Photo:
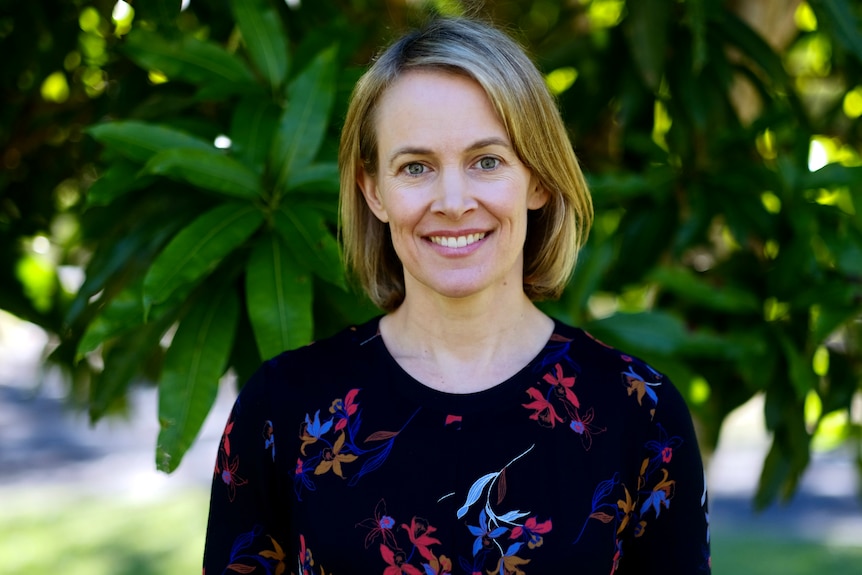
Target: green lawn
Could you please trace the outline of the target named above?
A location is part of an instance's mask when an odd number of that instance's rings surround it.
[[[67,492],[44,492],[30,491],[12,496],[8,490],[0,494],[0,571],[6,575],[35,575],[59,573],[67,575],[164,575],[200,573],[201,556],[204,538],[207,492],[200,489],[174,493],[149,502],[91,497],[76,499]],[[858,547],[834,547],[781,539],[743,529],[713,532],[713,567],[715,575],[819,575],[825,573],[848,575],[862,575],[862,537]]]

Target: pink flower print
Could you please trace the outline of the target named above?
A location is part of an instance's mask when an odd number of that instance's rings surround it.
[[[382,575],[399,575],[403,574],[414,575],[425,575],[417,568],[407,563],[407,556],[402,550],[389,548],[385,544],[381,544],[380,547],[381,556],[388,566],[384,571]]]
[[[577,379],[573,376],[564,378],[562,365],[558,363],[554,367],[555,373],[547,373],[542,377],[546,382],[553,386],[556,393],[564,398],[567,402],[575,407],[580,407],[579,401],[572,389]]]
[[[554,428],[557,422],[563,423],[563,419],[559,416],[553,406],[541,393],[537,388],[531,388],[526,391],[534,401],[527,404],[522,404],[525,408],[534,410],[534,414],[530,415],[530,419],[537,421],[544,427]]]
[[[219,458],[219,465],[217,465],[216,470],[220,475],[223,482],[227,486],[228,490],[229,501],[233,502],[236,495],[236,487],[247,484],[247,480],[241,477],[236,473],[239,467],[239,457],[235,456],[231,461],[226,454],[222,453]],[[221,468],[219,472],[219,467]]]
[[[356,525],[369,529],[365,539],[365,547],[369,548],[372,543],[379,537],[383,540],[384,544],[392,548],[396,548],[397,544],[393,530],[395,526],[395,520],[387,514],[385,501],[381,499],[377,504],[375,508],[373,517],[365,519]]]
[[[329,412],[334,414],[336,421],[335,430],[340,431],[346,426],[350,417],[355,414],[358,409],[358,404],[354,401],[360,389],[352,389],[347,394],[344,399],[339,398],[334,400],[329,408]]]
[[[662,461],[665,463],[669,463],[672,458],[673,449],[669,446],[667,446],[662,449],[661,454]]]
[[[401,527],[407,530],[411,542],[425,559],[429,561],[433,560],[434,556],[429,549],[430,546],[435,544],[439,545],[442,543],[437,539],[429,536],[436,531],[436,528],[428,524],[427,520],[419,517],[413,517],[410,525],[402,524]]]
[[[572,417],[569,427],[576,433],[580,435],[584,449],[588,451],[591,447],[593,434],[599,434],[607,430],[605,428],[601,428],[593,424],[595,417],[594,408],[590,408],[582,418],[576,410]]]
[[[510,535],[510,539],[518,539],[523,537],[527,540],[528,548],[532,549],[539,547],[543,544],[543,538],[541,535],[549,532],[552,528],[552,523],[550,519],[541,523],[534,517],[530,517],[523,526],[518,526],[513,529]]]

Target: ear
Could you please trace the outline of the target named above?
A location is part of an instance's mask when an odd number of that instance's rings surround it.
[[[389,217],[385,207],[380,196],[376,177],[368,173],[363,166],[358,169],[357,184],[361,191],[369,208],[381,222],[388,223]]]
[[[532,176],[530,184],[530,190],[528,193],[527,204],[528,210],[538,210],[546,205],[550,198],[550,194],[536,177]]]

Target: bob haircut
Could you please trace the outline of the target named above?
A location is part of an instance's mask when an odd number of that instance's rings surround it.
[[[541,209],[530,212],[524,252],[524,292],[532,301],[558,298],[573,272],[578,252],[586,240],[593,215],[591,198],[554,99],[549,92],[542,76],[522,48],[504,33],[488,24],[465,18],[434,17],[422,27],[403,36],[386,49],[359,80],[352,93],[341,137],[339,153],[341,234],[346,266],[357,278],[373,302],[387,312],[395,310],[405,298],[403,267],[393,248],[388,225],[378,220],[369,208],[357,182],[362,170],[372,176],[377,175],[378,157],[376,133],[376,112],[383,93],[405,73],[412,70],[439,70],[472,78],[483,88],[503,125],[519,158],[533,173],[550,197]]]

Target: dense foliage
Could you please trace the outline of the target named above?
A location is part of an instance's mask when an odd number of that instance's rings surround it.
[[[0,308],[39,324],[58,337],[52,359],[68,368],[75,397],[84,398],[94,420],[119,407],[135,381],[157,382],[160,398],[159,468],[174,470],[209,412],[221,376],[232,369],[243,382],[263,359],[376,313],[340,271],[337,235],[337,134],[351,87],[379,45],[432,9],[457,13],[466,9],[455,1],[422,3],[399,0],[238,0],[193,3],[181,11],[176,1],[119,2],[59,2],[50,10],[31,2],[5,7],[0,18],[0,43],[20,57],[4,65],[0,189]],[[852,441],[862,470],[862,159],[862,9],[850,0],[748,2],[725,0],[503,0],[475,5],[470,9],[510,29],[535,57],[557,97],[594,195],[597,223],[563,299],[542,304],[548,312],[647,359],[671,376],[690,401],[706,451],[713,447],[726,414],[758,393],[766,394],[766,422],[774,439],[762,472],[758,503],[790,496],[807,464],[813,437]]]

